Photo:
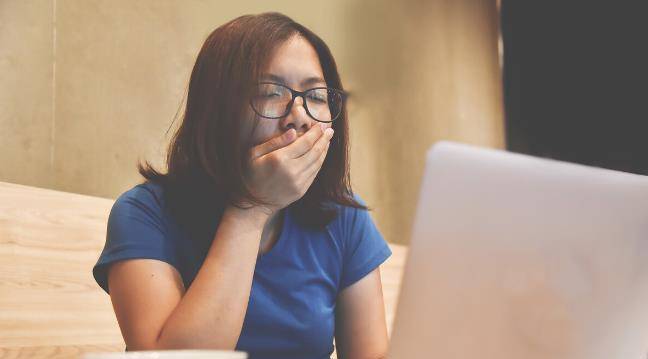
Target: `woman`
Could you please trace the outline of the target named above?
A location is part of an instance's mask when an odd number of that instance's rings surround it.
[[[192,71],[183,121],[170,144],[165,175],[146,164],[138,169],[147,180],[119,196],[109,216],[106,245],[92,273],[101,287],[109,293],[128,350],[150,350],[192,348],[236,349],[248,352],[251,358],[328,358],[333,351],[334,336],[339,358],[377,358],[386,355],[387,339],[379,265],[392,254],[360,199],[351,191],[347,155],[348,130],[345,97],[334,59],[325,43],[306,28],[281,14],[269,13],[252,16],[242,16],[216,29],[205,41]]]

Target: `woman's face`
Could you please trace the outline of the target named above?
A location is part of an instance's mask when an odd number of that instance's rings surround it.
[[[296,35],[287,40],[276,49],[269,63],[260,80],[279,83],[298,91],[303,91],[311,88],[327,86],[323,74],[317,53],[310,43],[302,37]],[[255,113],[249,105],[246,118],[250,122],[243,126],[242,136],[247,136],[251,132],[252,146],[256,146],[282,134],[293,127],[299,136],[303,135],[311,127],[320,123],[309,116],[303,108],[303,97],[297,97],[288,115],[282,118],[274,119],[258,117],[256,128],[252,129]],[[326,127],[331,127],[329,123],[325,123]]]

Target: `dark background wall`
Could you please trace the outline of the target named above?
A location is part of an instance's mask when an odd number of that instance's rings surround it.
[[[646,56],[648,40],[648,20],[643,2],[608,1],[604,2],[583,2],[565,1],[561,2],[502,0],[501,9],[502,33],[504,44],[504,85],[506,116],[507,146],[511,151],[648,175],[648,89]]]

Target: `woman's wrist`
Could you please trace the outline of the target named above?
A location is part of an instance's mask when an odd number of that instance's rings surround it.
[[[242,208],[232,205],[228,205],[224,213],[248,224],[261,229],[263,228],[273,213],[271,209],[265,207],[259,206],[251,206],[246,208]]]

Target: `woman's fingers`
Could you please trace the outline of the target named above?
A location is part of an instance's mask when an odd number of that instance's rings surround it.
[[[322,136],[324,132],[321,125],[315,125],[310,128],[307,132],[292,143],[288,146],[281,150],[281,151],[286,153],[288,157],[293,159],[298,158],[309,152],[312,148]]]
[[[327,140],[326,145],[319,155],[316,161],[310,164],[304,172],[308,180],[307,183],[309,187],[314,179],[321,168],[326,157],[330,144]]]
[[[320,137],[316,143],[312,147],[310,151],[309,151],[301,157],[296,160],[300,162],[302,167],[308,168],[311,164],[316,162],[322,153],[329,144],[334,132],[332,128],[329,128],[324,131],[324,135]]]
[[[253,160],[257,158],[284,147],[290,144],[297,138],[295,130],[292,128],[285,132],[281,135],[273,138],[263,143],[252,148],[250,152],[251,158]]]
[[[250,150],[250,154],[252,158],[246,171],[246,183],[261,197],[268,200],[275,208],[283,208],[302,197],[311,185],[325,158],[333,132],[330,128],[324,136],[324,130],[320,125],[316,125],[299,138],[295,138],[295,131],[291,130]]]

